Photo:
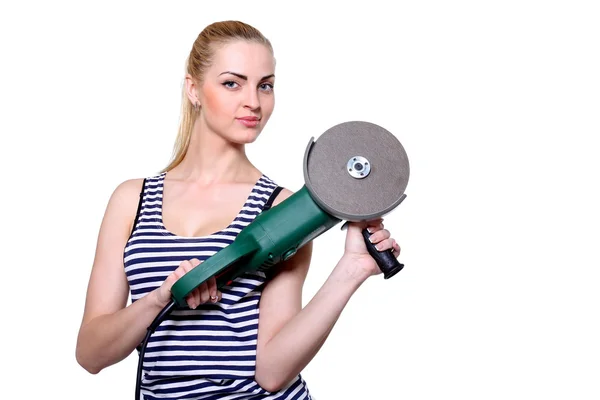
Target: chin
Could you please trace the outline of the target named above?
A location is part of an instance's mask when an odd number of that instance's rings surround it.
[[[256,141],[258,137],[260,134],[260,132],[247,132],[243,134],[233,135],[227,136],[227,140],[231,141],[230,142],[242,145],[246,144],[250,144]]]
[[[230,136],[230,140],[236,143],[241,144],[249,144],[255,142],[260,135],[262,129],[249,129],[247,128],[243,130],[235,132]]]
[[[251,135],[249,135],[245,138],[244,143],[245,144],[249,144],[253,143],[257,140],[260,135],[259,131],[258,133]]]

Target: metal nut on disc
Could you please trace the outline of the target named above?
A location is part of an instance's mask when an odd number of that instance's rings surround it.
[[[355,156],[350,159],[347,164],[347,169],[349,174],[353,177],[357,179],[362,179],[369,175],[371,169],[371,165],[369,161],[365,157],[359,156]]]

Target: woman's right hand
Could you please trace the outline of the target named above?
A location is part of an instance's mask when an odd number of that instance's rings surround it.
[[[154,290],[155,296],[160,307],[165,307],[169,302],[171,298],[171,288],[177,280],[202,262],[195,258],[190,260],[186,260],[180,263],[179,267],[168,276],[160,287]],[[211,278],[194,289],[186,298],[186,302],[191,309],[195,309],[201,304],[209,302],[214,303],[220,301],[222,295],[217,289],[215,277]]]

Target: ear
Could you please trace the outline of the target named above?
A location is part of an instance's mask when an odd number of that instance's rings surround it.
[[[185,83],[186,93],[188,98],[192,105],[193,107],[196,103],[200,106],[199,94],[198,91],[199,89],[191,75],[187,74],[186,75],[185,79]]]

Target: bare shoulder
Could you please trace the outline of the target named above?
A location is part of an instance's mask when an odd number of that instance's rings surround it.
[[[142,189],[143,178],[135,178],[133,179],[129,179],[122,182],[117,186],[112,195],[112,197],[119,201],[124,201],[131,200],[132,198],[137,200]]]
[[[123,224],[126,226],[132,226],[139,202],[141,190],[142,190],[143,178],[135,178],[126,180],[117,185],[110,197],[107,207],[106,218],[114,222],[121,221],[119,224]]]

